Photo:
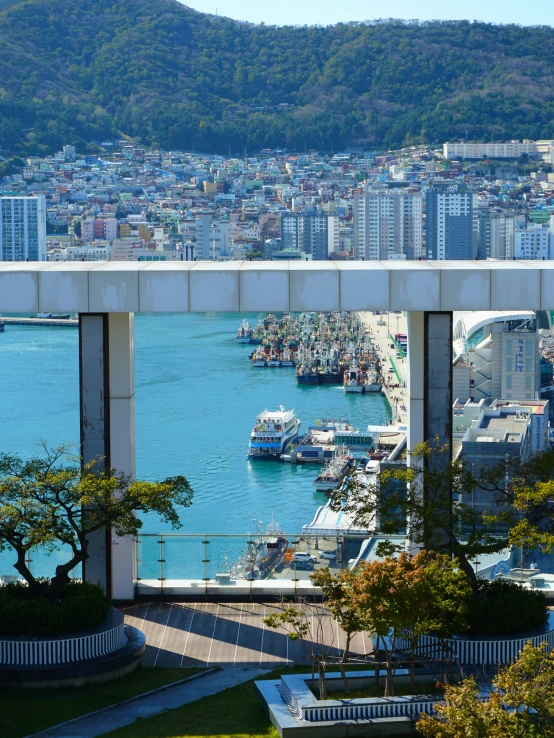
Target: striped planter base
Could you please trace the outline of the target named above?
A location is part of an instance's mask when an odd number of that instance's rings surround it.
[[[88,631],[54,637],[35,638],[25,637],[0,637],[0,665],[14,667],[47,667],[75,663],[80,663],[113,653],[121,648],[126,644],[127,640],[124,630],[124,614],[113,608],[107,619],[102,625]]]
[[[427,655],[437,658],[441,650],[445,657],[458,660],[461,665],[484,665],[488,666],[510,664],[517,660],[525,644],[529,642],[538,648],[545,642],[551,651],[554,647],[554,613],[550,612],[548,621],[545,626],[526,633],[516,633],[509,636],[488,637],[482,636],[456,636],[451,638],[441,639],[435,636],[423,636],[419,638],[419,645],[417,651],[418,657],[423,658]],[[397,643],[399,650],[406,650],[410,647],[407,640],[399,639]],[[444,649],[440,648],[444,643]]]

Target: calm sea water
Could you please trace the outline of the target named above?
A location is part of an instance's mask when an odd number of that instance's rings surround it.
[[[232,314],[138,315],[135,321],[136,415],[137,475],[149,481],[183,473],[196,491],[192,507],[182,511],[182,532],[241,533],[251,531],[262,521],[264,530],[272,515],[285,531],[299,531],[303,525],[310,522],[318,506],[325,503],[325,496],[314,492],[312,483],[320,467],[285,464],[281,462],[249,462],[246,457],[248,440],[257,413],[263,409],[294,408],[303,430],[320,418],[346,418],[359,428],[388,419],[388,407],[382,395],[346,395],[339,386],[308,387],[296,385],[293,368],[254,369],[248,359],[251,347],[236,344],[234,337],[243,316],[255,321],[256,316]],[[27,456],[39,454],[38,444],[42,439],[52,445],[79,442],[78,378],[78,330],[65,328],[7,326],[0,338],[0,450]],[[197,576],[203,554],[199,543],[191,549],[173,548],[171,576]],[[142,576],[156,576],[154,561],[159,558],[154,539],[146,541],[142,549]],[[232,560],[244,543],[221,540],[210,547],[212,564],[216,568],[225,549]],[[144,519],[144,532],[167,530],[152,514]],[[0,574],[10,573],[11,557],[0,554]],[[36,557],[35,570],[42,571],[51,566]]]

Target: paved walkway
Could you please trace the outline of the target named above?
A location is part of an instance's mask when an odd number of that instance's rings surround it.
[[[290,640],[284,632],[270,629],[264,625],[263,618],[283,610],[279,604],[249,603],[167,603],[155,602],[135,605],[124,609],[126,623],[142,630],[146,637],[147,647],[143,662],[148,666],[177,668],[181,667],[204,666],[270,668],[292,664],[309,664],[302,642]],[[338,657],[345,644],[345,635],[325,608],[321,607],[321,634],[325,643],[331,647],[330,656]],[[372,651],[371,638],[366,634],[357,634],[351,645],[351,652],[364,661]],[[316,633],[318,624],[311,618],[312,632]]]
[[[150,695],[84,717],[63,726],[54,727],[35,735],[45,738],[94,738],[130,724],[139,718],[147,718],[168,710],[174,709],[260,676],[265,672],[261,669],[227,668],[175,686],[169,687]]]

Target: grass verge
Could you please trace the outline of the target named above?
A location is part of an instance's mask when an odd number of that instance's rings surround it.
[[[244,683],[176,709],[145,719],[140,718],[127,727],[106,734],[101,738],[278,738],[278,733],[271,724],[256,694],[253,680]],[[309,673],[309,667],[299,666],[280,669],[267,673],[262,679],[277,679],[283,673]],[[329,673],[334,672],[335,668],[329,669]]]
[[[5,738],[20,738],[85,714],[114,704],[191,676],[205,670],[201,668],[152,668],[139,666],[137,670],[118,680],[111,682],[75,688],[35,690],[3,690],[0,694],[0,737]]]

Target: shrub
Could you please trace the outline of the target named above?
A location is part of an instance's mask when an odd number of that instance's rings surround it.
[[[524,589],[516,583],[503,580],[488,581],[480,580],[477,595],[469,601],[470,612],[468,616],[469,627],[469,634],[494,636],[508,634],[530,630],[542,625],[547,621],[548,613],[546,597],[543,593],[537,591]]]
[[[104,622],[110,610],[110,605],[101,586],[89,583],[71,583],[64,588],[62,596],[55,600],[44,597],[33,596],[26,585],[18,584],[9,584],[0,588],[0,634],[12,636],[34,636],[38,637],[76,632],[93,628]]]

